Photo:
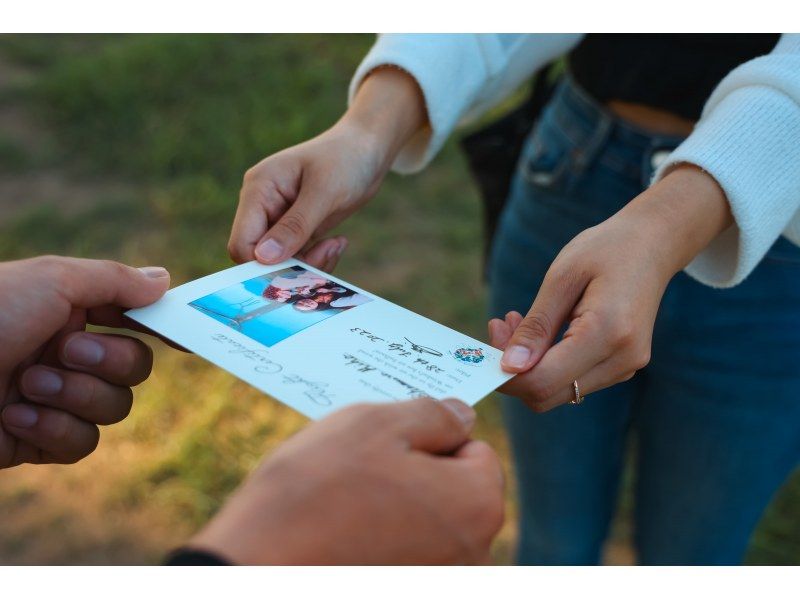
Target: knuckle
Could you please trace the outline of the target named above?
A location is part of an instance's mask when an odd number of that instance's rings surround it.
[[[574,262],[566,263],[557,257],[553,267],[546,275],[546,282],[554,287],[556,291],[565,295],[571,295],[577,287],[581,286],[588,277],[588,272],[582,269]]]
[[[501,492],[486,492],[479,492],[467,518],[471,526],[466,543],[467,551],[474,559],[485,553],[494,537],[502,527],[505,520],[505,501]]]
[[[62,463],[67,464],[74,464],[88,456],[96,449],[99,443],[99,430],[96,425],[92,425],[88,435],[84,444],[68,454],[62,459]]]
[[[89,409],[97,402],[98,386],[98,380],[92,376],[79,374],[68,377],[65,382],[65,400],[76,409],[83,411]]]
[[[450,415],[449,410],[439,400],[426,396],[413,399],[410,403],[420,414],[434,417],[440,415]]]
[[[429,397],[420,397],[412,400],[408,404],[409,416],[409,421],[413,423],[425,421],[429,422],[443,434],[450,433],[461,433],[463,429],[463,425],[457,416],[443,403],[439,400]]]
[[[293,236],[303,236],[307,233],[309,224],[307,218],[300,212],[294,211],[283,216],[278,222],[276,226],[284,229]]]
[[[369,403],[359,403],[345,408],[340,411],[341,417],[350,420],[352,426],[356,428],[365,428],[382,427],[393,419],[380,405]]]
[[[484,526],[487,531],[489,540],[499,531],[503,524],[505,519],[505,503],[503,493],[500,491],[492,493],[486,493],[485,503],[482,510]]]
[[[635,352],[632,358],[632,367],[634,371],[639,370],[645,368],[649,364],[651,357],[651,351],[649,347],[645,347],[640,349]]]
[[[44,277],[48,280],[59,285],[68,282],[68,275],[66,261],[63,257],[52,255],[45,255],[33,259],[34,267],[39,270]]]
[[[631,346],[636,341],[636,329],[628,319],[619,318],[612,322],[611,327],[612,332],[611,335],[615,346],[622,348]]]
[[[131,339],[133,343],[132,348],[132,356],[128,374],[131,378],[131,384],[136,385],[146,380],[151,375],[154,360],[152,348],[146,343],[139,339]]]
[[[529,406],[535,413],[540,414],[547,412],[550,408],[546,402],[527,401],[527,403]]]
[[[130,388],[124,387],[121,392],[115,411],[101,423],[108,424],[112,424],[117,423],[125,419],[130,414],[133,403],[133,393]]]
[[[550,399],[555,393],[552,383],[548,381],[540,379],[536,379],[531,381],[527,394],[527,398],[533,403],[537,405],[544,403]]]
[[[602,334],[604,329],[603,316],[594,310],[587,310],[581,314],[580,317],[574,320],[571,325],[578,326],[588,335],[595,335]]]
[[[253,183],[258,177],[259,170],[258,165],[254,165],[245,171],[243,177],[243,185],[247,185]]]
[[[228,242],[226,248],[229,256],[237,262],[240,258],[238,244],[232,237]]]
[[[104,259],[105,260],[100,260],[103,268],[113,272],[117,274],[123,274],[127,273],[127,267],[117,261]]]
[[[65,444],[69,442],[71,438],[73,429],[72,421],[66,413],[61,412],[57,412],[52,414],[48,421],[47,430],[47,434],[52,442],[59,444]]]
[[[517,329],[517,333],[524,337],[533,338],[549,338],[553,333],[553,324],[549,316],[543,312],[533,312],[528,314]]]

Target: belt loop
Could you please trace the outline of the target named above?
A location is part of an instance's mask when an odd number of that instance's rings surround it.
[[[586,167],[591,164],[608,138],[614,124],[612,119],[601,110],[597,110],[596,113],[598,117],[597,123],[594,130],[585,142],[582,147],[578,147],[574,152],[574,173],[578,175],[582,174]]]

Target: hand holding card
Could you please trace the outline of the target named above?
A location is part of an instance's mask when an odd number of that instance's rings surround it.
[[[471,405],[512,377],[500,370],[500,351],[393,304],[330,275],[292,259],[270,267],[250,261],[170,290],[161,301],[147,307],[126,312],[130,318],[205,358],[315,420],[345,405],[360,402],[386,402],[423,396],[439,398],[454,396]]]
[[[308,427],[276,449],[235,494],[215,519],[190,542],[190,547],[210,552],[238,564],[467,564],[488,562],[490,543],[502,524],[504,507],[502,466],[496,454],[483,442],[468,440],[476,413],[458,401],[421,399],[388,405],[361,405],[350,407]]]
[[[87,324],[116,327],[123,326],[122,310],[129,307],[148,304],[161,296],[169,286],[169,274],[162,268],[135,268],[108,261],[48,256],[0,264],[0,339],[3,349],[0,359],[0,469],[27,463],[74,463],[91,453],[97,445],[100,425],[115,423],[125,418],[131,407],[132,397],[131,388],[149,376],[153,354],[147,345],[135,338],[84,331]]]

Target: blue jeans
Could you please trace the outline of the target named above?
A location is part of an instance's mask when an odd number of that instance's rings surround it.
[[[502,399],[516,464],[520,503],[520,541],[517,558],[521,564],[596,564],[616,506],[626,449],[630,441],[635,449],[635,543],[640,564],[736,564],[742,561],[750,535],[769,501],[800,459],[800,248],[780,239],[753,273],[737,288],[714,290],[679,272],[667,287],[655,325],[651,364],[629,381],[592,394],[580,407],[566,405],[539,416],[512,396]],[[582,230],[604,221],[645,188],[652,171],[652,157],[677,145],[681,139],[655,137],[616,120],[567,79],[562,82],[527,142],[493,247],[489,273],[491,288],[491,316],[529,309],[546,271],[560,249]]]

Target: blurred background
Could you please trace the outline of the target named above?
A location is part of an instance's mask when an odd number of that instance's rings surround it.
[[[0,36],[0,260],[50,253],[117,259],[137,266],[164,265],[178,284],[231,265],[225,248],[244,170],[265,156],[321,132],[343,112],[348,80],[373,38],[365,35],[156,35]],[[25,466],[0,472],[0,564],[156,564],[168,550],[181,544],[216,511],[225,497],[264,454],[305,425],[305,418],[196,357],[177,353],[152,340],[157,357],[153,377],[137,389],[132,415],[122,423],[103,430],[99,450],[76,466]],[[485,339],[484,292],[481,277],[482,244],[479,199],[457,147],[452,142],[428,170],[412,178],[390,177],[370,206],[340,228],[352,242],[336,273],[357,285],[468,334]],[[800,564],[800,475],[794,475],[772,503],[751,543],[749,564]],[[609,564],[631,563],[629,474],[605,558]],[[491,397],[480,404],[477,435],[494,445],[512,471],[497,403]],[[508,490],[508,522],[493,547],[497,563],[513,561],[516,513],[511,483]]]

